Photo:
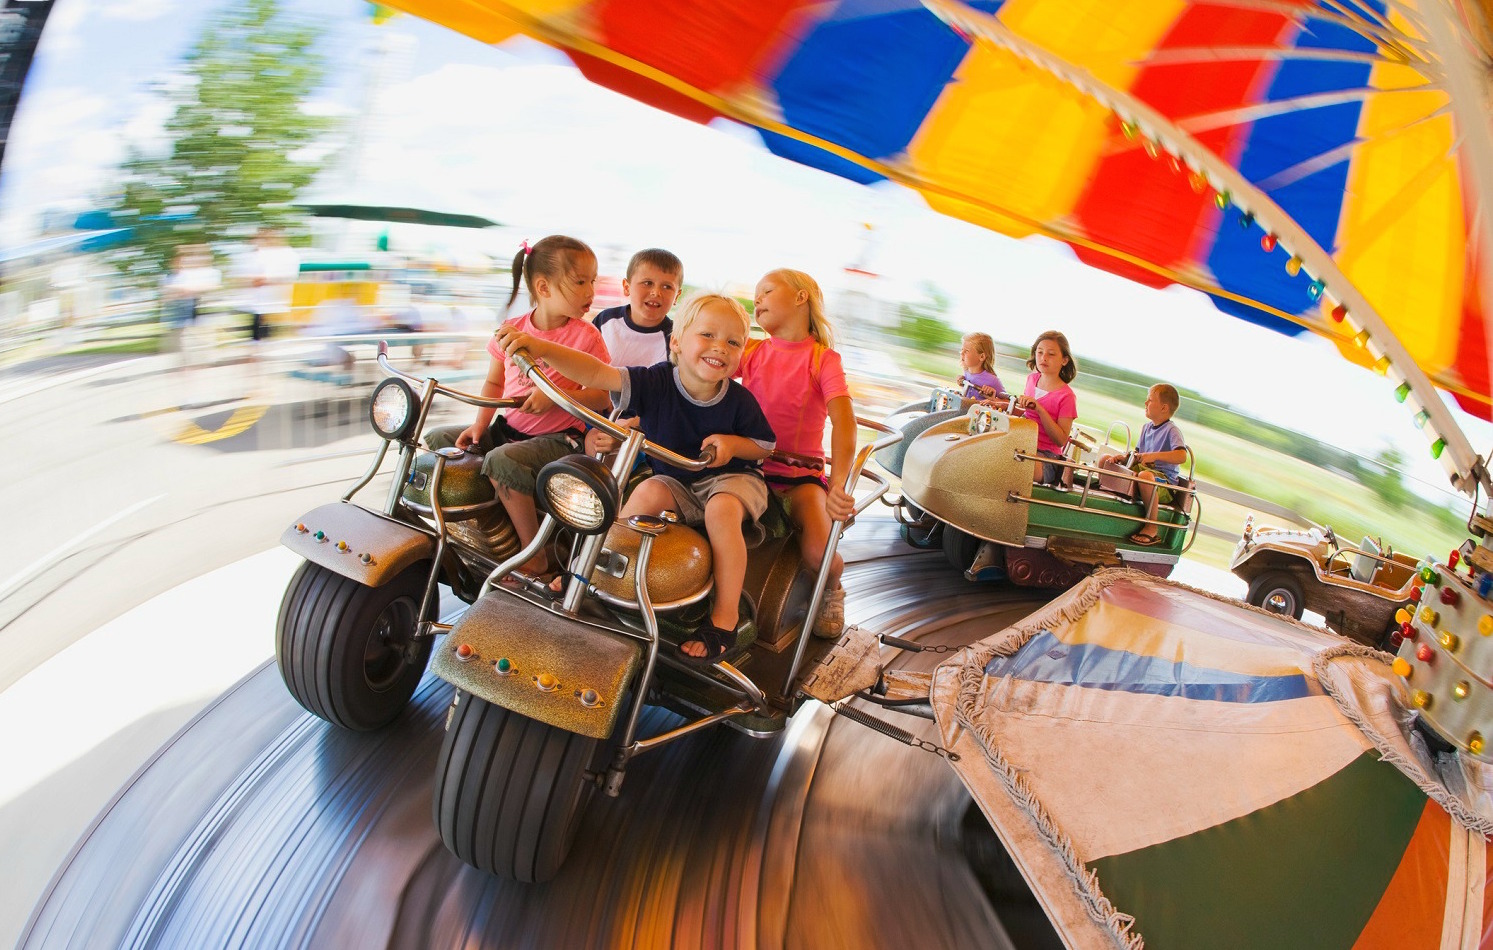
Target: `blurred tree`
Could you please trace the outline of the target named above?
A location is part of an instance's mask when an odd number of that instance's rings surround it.
[[[900,305],[898,311],[900,336],[915,347],[928,353],[946,349],[958,344],[961,338],[960,333],[948,323],[945,316],[950,309],[950,298],[931,282],[925,282],[922,286],[923,299]]]
[[[284,230],[294,244],[303,240],[301,213],[291,206],[298,191],[311,181],[322,165],[307,149],[329,128],[326,120],[303,111],[303,100],[322,82],[324,59],[313,47],[321,31],[308,23],[281,16],[279,0],[236,0],[210,20],[186,58],[184,74],[162,90],[175,107],[164,128],[170,144],[162,154],[133,153],[122,168],[122,190],[110,211],[116,225],[134,228],[133,238],[115,258],[124,275],[143,284],[156,281],[169,265],[175,246],[184,243],[213,243],[237,237],[247,240],[261,225]]]
[[[1379,451],[1374,459],[1374,464],[1364,466],[1360,477],[1362,482],[1387,504],[1394,509],[1402,509],[1410,499],[1410,491],[1405,485],[1401,469],[1405,461],[1403,453],[1395,446],[1387,446]]]

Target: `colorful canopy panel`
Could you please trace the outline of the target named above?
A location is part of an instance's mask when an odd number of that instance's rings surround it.
[[[959,757],[955,767],[1013,855],[1068,945],[1164,948],[1420,948],[1493,946],[1485,932],[1493,918],[1493,859],[1483,834],[1450,817],[1448,806],[1483,827],[1489,819],[1421,770],[1395,714],[1397,685],[1382,656],[1299,624],[1160,580],[1110,572],[1088,580],[1041,611],[936,669],[931,693],[944,741]]]
[[[1368,362],[1309,273],[1287,265],[1289,254],[1227,195],[1128,127],[1099,102],[997,44],[961,34],[916,0],[397,0],[391,5],[493,43],[521,31],[565,49],[592,80],[697,121],[723,116],[755,126],[776,153],[860,182],[891,178],[917,189],[938,210],[1014,236],[1041,233],[1067,241],[1086,262],[1155,287],[1177,282],[1203,290],[1226,312],[1292,334],[1306,328],[1335,339],[1349,359]],[[970,0],[965,7],[995,16],[1001,29],[1085,71],[1093,82],[1143,102],[1262,191],[1324,248],[1428,374],[1473,413],[1491,418],[1486,324],[1490,302],[1476,247],[1475,201],[1442,74],[1413,2],[1309,0]],[[1487,40],[1470,24],[1463,32],[1482,66],[1490,62]],[[1468,24],[1484,15],[1470,3],[1461,9]]]

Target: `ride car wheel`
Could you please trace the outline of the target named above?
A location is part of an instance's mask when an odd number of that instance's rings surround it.
[[[601,743],[536,721],[462,692],[457,692],[436,767],[433,801],[434,820],[444,845],[462,861],[488,873],[532,884],[550,880],[559,870],[571,848],[585,808],[596,786],[588,770],[593,768]]]
[[[1258,576],[1249,586],[1246,598],[1248,603],[1272,612],[1300,619],[1304,609],[1304,595],[1301,583],[1294,575],[1283,571],[1271,571]]]
[[[942,547],[946,558],[951,566],[962,573],[970,568],[980,544],[980,539],[951,526],[945,526],[942,538]]]
[[[430,641],[416,642],[417,614],[429,568],[428,564],[413,565],[381,587],[371,588],[308,561],[299,568],[287,588],[277,620],[276,658],[283,679],[292,696],[309,712],[333,724],[356,731],[374,730],[393,720],[408,703],[420,681],[431,650]]]

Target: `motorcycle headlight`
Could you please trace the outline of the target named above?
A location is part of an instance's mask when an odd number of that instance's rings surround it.
[[[577,453],[555,461],[542,468],[537,477],[536,502],[538,507],[575,532],[586,535],[603,533],[611,527],[620,506],[620,492],[610,470],[597,459]]]
[[[409,441],[418,420],[416,396],[407,383],[398,378],[388,378],[381,382],[374,391],[370,406],[370,422],[375,431],[384,439],[394,441]]]

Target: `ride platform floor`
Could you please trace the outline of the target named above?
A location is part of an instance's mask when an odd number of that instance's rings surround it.
[[[950,768],[929,752],[911,749],[811,704],[776,738],[759,741],[720,727],[698,733],[636,759],[619,798],[595,797],[560,877],[538,887],[497,880],[462,864],[442,847],[431,822],[431,787],[450,686],[427,675],[405,715],[377,734],[349,734],[308,715],[287,694],[272,660],[265,662],[210,703],[125,782],[75,844],[30,912],[19,947],[881,947],[1051,946],[1041,912],[1001,860],[998,846]],[[1022,617],[1046,599],[1040,592],[966,582],[936,553],[915,553],[898,541],[891,521],[872,517],[846,538],[848,619],[871,629],[933,644],[970,643]],[[931,723],[893,712],[870,710],[923,738],[937,739]],[[641,732],[651,735],[679,721],[667,711],[649,710]],[[944,655],[924,653],[897,662],[928,669]]]

